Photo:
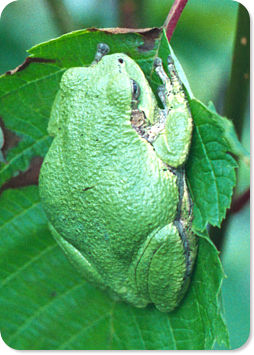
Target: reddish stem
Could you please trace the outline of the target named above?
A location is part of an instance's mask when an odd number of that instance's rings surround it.
[[[20,172],[18,175],[13,177],[3,184],[0,188],[0,194],[5,190],[12,188],[18,188],[27,186],[32,185],[37,185],[38,183],[39,174],[41,165],[43,160],[41,157],[33,157],[31,161],[29,168],[24,172]]]
[[[230,209],[230,213],[233,214],[239,212],[250,200],[250,188],[248,188],[245,192],[234,200],[233,199],[231,207]]]
[[[164,26],[166,30],[166,35],[169,42],[170,42],[172,36],[177,24],[182,12],[188,1],[189,0],[175,0],[175,1],[172,6],[166,20],[164,24]]]

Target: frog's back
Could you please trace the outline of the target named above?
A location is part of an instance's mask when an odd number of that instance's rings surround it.
[[[43,165],[40,177],[40,184],[43,203],[47,205],[47,213],[50,221],[61,235],[75,246],[81,244],[85,253],[96,253],[101,243],[102,250],[108,247],[112,253],[128,255],[131,257],[138,242],[145,238],[154,229],[165,225],[174,220],[178,198],[175,178],[166,168],[157,156],[150,144],[140,137],[131,125],[131,92],[128,88],[128,79],[124,75],[121,79],[116,80],[117,73],[114,74],[105,89],[105,77],[100,80],[96,78],[91,88],[91,84],[75,86],[66,93],[62,88],[51,114],[57,115],[58,126],[51,123],[56,135]],[[77,68],[82,69],[79,74],[85,73],[86,68]],[[89,77],[90,83],[93,78]]]

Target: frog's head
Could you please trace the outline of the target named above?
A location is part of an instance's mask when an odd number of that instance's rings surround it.
[[[139,66],[135,61],[128,56],[122,53],[115,53],[115,54],[99,56],[89,67],[76,67],[68,69],[63,75],[60,84],[61,92],[57,95],[54,107],[58,107],[57,101],[63,107],[60,103],[67,98],[77,106],[84,103],[84,98],[91,101],[93,105],[97,102],[97,106],[101,107],[110,101],[115,110],[121,112],[125,112],[130,111],[130,115],[134,108],[144,112],[145,116],[150,118],[151,123],[157,109],[157,103],[154,95],[147,80]],[[58,110],[54,110],[50,115],[54,118],[50,120],[49,127],[50,134],[54,135],[57,133],[60,123],[58,117]]]
[[[125,91],[129,90],[131,97],[132,101],[136,101],[138,109],[144,112],[147,117],[153,117],[156,109],[157,105],[156,99],[146,78],[143,72],[137,63],[131,58],[127,55],[122,53],[117,53],[110,55],[105,55],[96,66],[103,74],[108,73],[111,81],[115,81],[115,85],[122,86]]]

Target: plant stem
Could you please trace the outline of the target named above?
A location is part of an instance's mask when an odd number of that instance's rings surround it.
[[[249,91],[249,77],[250,55],[250,21],[248,13],[242,5],[238,4],[238,12],[237,25],[234,48],[230,83],[227,90],[224,108],[224,115],[233,121],[234,124],[239,137],[241,138],[245,112],[246,112],[246,105],[248,101]],[[226,218],[222,224],[221,229],[214,227],[210,228],[210,235],[216,246],[221,251],[224,242],[225,236],[229,221],[229,218]],[[245,206],[245,203],[237,203],[238,207],[236,210],[234,207],[234,203],[232,203],[231,209],[227,212],[227,217],[230,217],[231,211],[236,213]],[[248,202],[248,191],[244,197],[244,201]]]
[[[250,199],[250,188],[247,189],[247,190],[240,195],[235,199],[232,202],[232,204],[229,212],[231,213],[229,214],[234,214],[238,212],[243,208],[244,208],[247,203],[249,203]]]
[[[41,166],[43,159],[42,157],[35,157],[31,159],[30,165],[27,170],[23,172],[19,172],[19,174],[6,181],[0,188],[0,194],[4,191],[11,188],[18,188],[33,185],[38,185],[39,174]]]
[[[54,17],[54,19],[61,34],[62,34],[75,30],[76,28],[68,11],[63,1],[64,0],[45,0],[48,5],[48,6]]]
[[[169,42],[170,42],[172,36],[177,24],[182,12],[188,1],[189,0],[175,0],[172,6],[164,24],[164,28],[166,29],[166,35]]]
[[[245,111],[249,93],[250,71],[250,21],[248,12],[243,6],[239,4],[238,11],[238,22],[235,40],[230,83],[226,94],[226,98],[224,108],[224,115],[232,120],[233,122],[239,137],[241,137]]]

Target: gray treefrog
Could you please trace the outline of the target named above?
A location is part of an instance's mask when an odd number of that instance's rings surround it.
[[[70,260],[86,279],[98,287],[105,289],[116,299],[124,300],[137,307],[144,307],[151,302],[162,312],[172,311],[179,303],[186,291],[195,259],[197,246],[196,238],[191,231],[192,211],[192,204],[185,180],[184,164],[189,150],[192,132],[192,120],[187,101],[171,57],[168,58],[169,78],[164,71],[161,59],[156,57],[153,68],[163,83],[158,90],[158,95],[164,108],[160,108],[148,82],[138,64],[124,53],[107,54],[109,47],[105,44],[99,44],[93,63],[88,67],[75,67],[67,70],[63,75],[52,109],[48,130],[54,139],[41,168],[39,183],[41,199],[53,235]]]

